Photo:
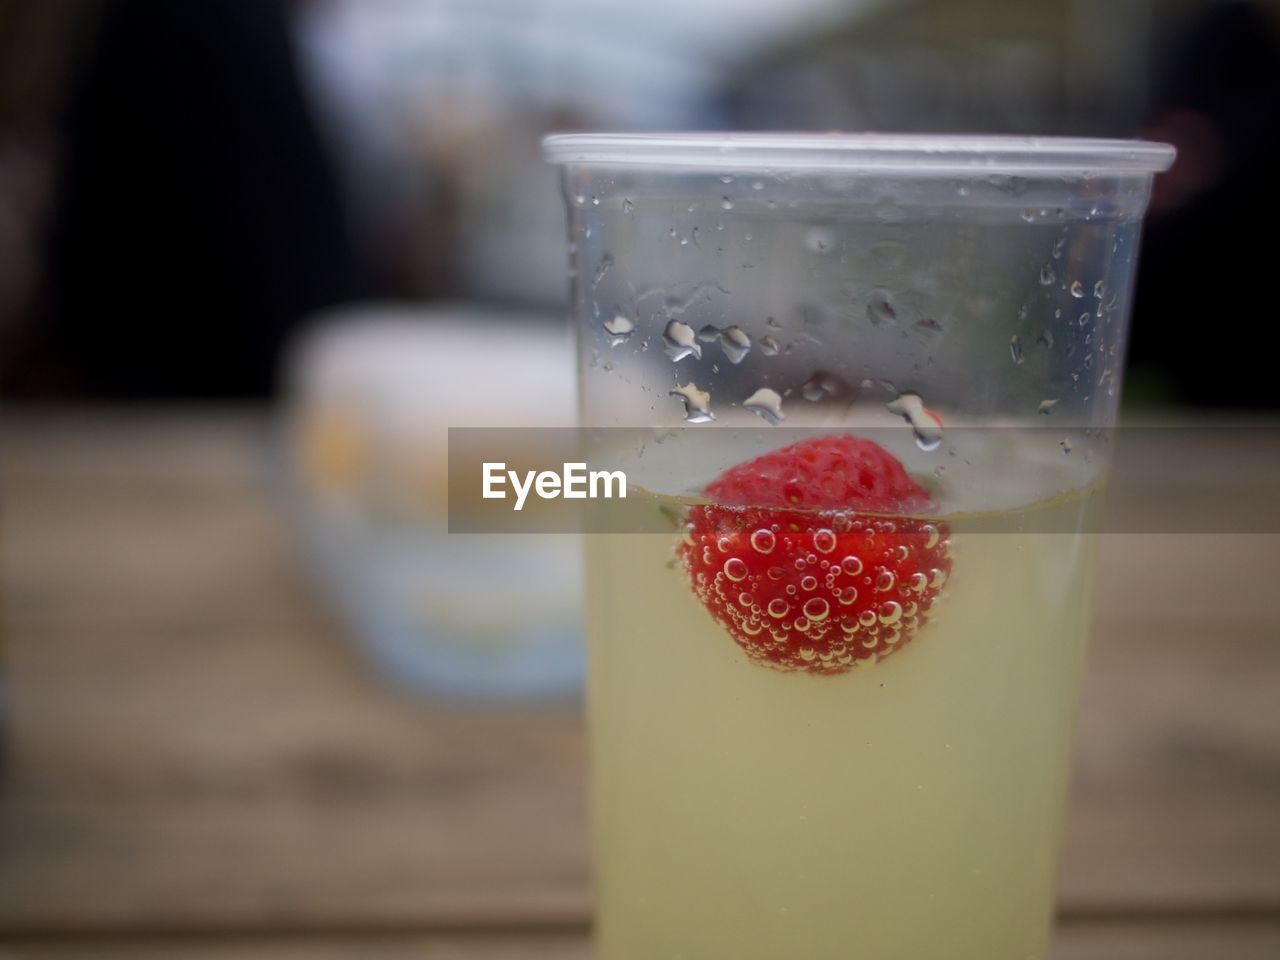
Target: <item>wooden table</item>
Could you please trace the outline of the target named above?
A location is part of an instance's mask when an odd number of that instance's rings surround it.
[[[274,509],[267,479],[268,420],[251,412],[95,412],[9,413],[1,430],[3,639],[10,691],[10,737],[0,796],[0,958],[112,958],[586,958],[590,905],[584,832],[582,729],[577,706],[489,709],[417,701],[389,693],[371,674],[309,588],[290,534]],[[1062,877],[1056,960],[1147,958],[1241,960],[1280,955],[1280,536],[1107,536]]]

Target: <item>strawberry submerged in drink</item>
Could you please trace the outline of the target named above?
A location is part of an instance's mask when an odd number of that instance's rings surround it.
[[[907,644],[928,616],[951,570],[947,526],[909,517],[934,505],[928,492],[908,476],[900,463],[876,443],[849,434],[804,440],[731,469],[706,489],[713,503],[694,507],[678,554],[695,593],[715,619],[753,660],[782,668],[836,674],[862,663],[880,660]]]

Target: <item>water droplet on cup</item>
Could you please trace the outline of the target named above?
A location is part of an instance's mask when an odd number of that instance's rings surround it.
[[[811,402],[818,402],[829,396],[835,396],[840,390],[842,384],[838,378],[826,372],[820,371],[815,373],[801,386],[801,393],[804,399]]]
[[[872,290],[869,296],[867,306],[867,314],[872,323],[877,326],[897,323],[897,313],[892,292],[884,288],[877,288]]]
[[[624,315],[619,314],[602,322],[602,326],[608,335],[608,339],[611,346],[616,346],[624,342],[631,337],[635,329],[635,323]]]
[[[1010,339],[1009,346],[1011,357],[1014,363],[1018,365],[1022,364],[1024,360],[1024,353],[1020,337],[1015,333]]]
[[[1070,293],[1073,298],[1079,299],[1084,297],[1084,291],[1083,284],[1078,280],[1074,280],[1070,286]]]
[[[1059,401],[1058,399],[1045,399],[1040,402],[1037,413],[1048,416]]]
[[[663,337],[667,354],[674,361],[678,361],[690,356],[700,359],[702,351],[692,327],[678,320],[669,320],[664,330]]]
[[[889,412],[902,417],[910,424],[918,447],[927,452],[935,451],[941,443],[943,438],[942,424],[940,418],[925,407],[922,399],[917,393],[905,392],[885,405]]]
[[[766,335],[760,339],[760,348],[762,353],[767,356],[776,356],[780,351],[778,343],[772,336]]]
[[[1055,281],[1056,277],[1053,269],[1051,265],[1046,263],[1041,269],[1039,277],[1039,281],[1042,286],[1051,286]]]
[[[727,327],[721,332],[719,337],[721,346],[727,358],[734,364],[740,363],[750,351],[751,345],[750,337],[737,325]]]
[[[782,410],[782,398],[777,392],[770,388],[765,387],[758,389],[743,402],[743,407],[759,416],[772,425],[776,425],[786,418]]]
[[[670,391],[668,395],[680,398],[685,404],[685,421],[692,423],[703,423],[716,419],[710,408],[710,392],[699,389],[693,381],[683,386],[679,385]]]
[[[708,324],[701,327],[697,333],[697,338],[700,342],[705,343],[713,342],[719,339],[720,335],[720,329],[713,324]]]
[[[593,288],[598,287],[608,272],[613,266],[615,262],[613,256],[608,253],[604,253],[592,277],[591,284]]]

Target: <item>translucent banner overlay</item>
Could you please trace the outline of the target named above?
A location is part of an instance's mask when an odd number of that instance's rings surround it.
[[[927,515],[947,521],[956,532],[1280,533],[1280,425],[1196,425],[1107,428],[1060,427],[948,427],[944,435],[924,434],[908,426],[825,429],[776,427],[745,429],[702,425],[679,428],[449,428],[448,519],[449,533],[672,533],[690,507],[708,501],[703,490],[725,471],[791,445],[835,435],[852,435],[887,449],[935,500]],[[822,484],[821,475],[797,478],[798,482]],[[842,508],[857,513],[860,505],[851,502]]]

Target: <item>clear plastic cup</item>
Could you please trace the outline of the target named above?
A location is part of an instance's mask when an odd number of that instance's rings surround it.
[[[598,941],[602,960],[777,956],[1011,960],[1046,955],[1075,702],[1085,640],[1097,494],[1106,475],[1106,432],[1115,422],[1140,225],[1154,174],[1172,162],[1171,147],[1141,142],[1060,139],[775,135],[566,135],[545,140],[546,156],[561,167],[568,211],[573,310],[579,335],[582,425],[655,428],[638,444],[636,431],[596,431],[636,447],[609,452],[629,464],[633,500],[675,520],[670,533],[599,533],[587,536],[589,684]]]

